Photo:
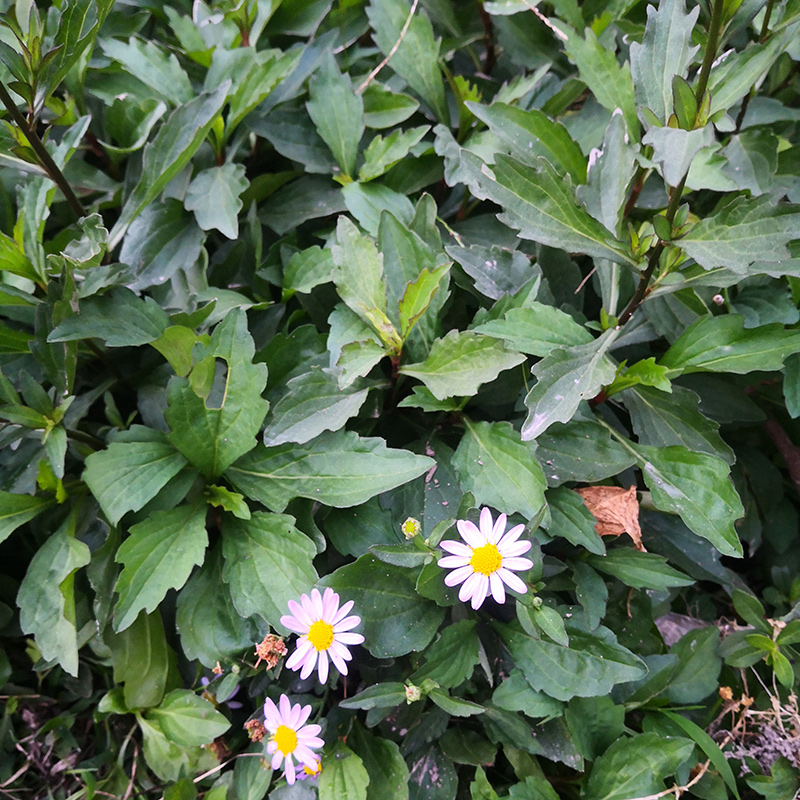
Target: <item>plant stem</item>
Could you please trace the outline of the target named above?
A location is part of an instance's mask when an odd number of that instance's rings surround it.
[[[750,102],[755,93],[755,84],[750,90],[743,100],[735,124],[735,130],[738,134],[747,111]],[[774,0],[768,0],[765,11],[765,14],[758,41],[762,43],[766,40],[769,32],[769,24],[774,4]]]
[[[77,218],[86,217],[86,211],[64,176],[62,171],[56,164],[41,140],[17,108],[1,80],[0,82],[0,99],[5,106],[14,122],[24,135],[37,156],[41,165],[51,179],[61,191]]]

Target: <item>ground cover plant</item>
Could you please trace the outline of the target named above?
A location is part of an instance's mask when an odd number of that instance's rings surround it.
[[[275,800],[630,800],[800,797],[800,716],[796,697],[800,632],[800,210],[800,4],[795,0],[585,0],[244,0],[227,2],[126,0],[3,1],[0,29],[0,562],[0,795],[8,798]]]

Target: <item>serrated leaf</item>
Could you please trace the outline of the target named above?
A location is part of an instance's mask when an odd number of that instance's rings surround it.
[[[144,715],[151,722],[155,721],[170,741],[184,747],[198,746],[210,743],[230,728],[230,723],[225,716],[215,709],[214,704],[186,689],[178,689],[168,693],[157,707],[149,709]]]
[[[454,688],[470,678],[480,659],[479,654],[480,643],[475,630],[475,620],[462,620],[445,628],[439,638],[425,650],[426,663],[409,677],[411,681],[418,686],[424,679],[431,679],[444,688]]]
[[[658,6],[648,5],[646,30],[641,44],[634,42],[630,48],[630,64],[637,104],[650,109],[664,125],[673,110],[673,98],[672,85],[674,75],[685,77],[699,47],[691,47],[691,35],[699,14],[699,8],[695,7],[687,15],[684,0],[661,0]]]
[[[501,319],[490,320],[475,327],[475,332],[502,339],[515,349],[527,354],[543,357],[552,352],[555,348],[582,345],[594,341],[590,332],[579,324],[568,314],[552,306],[534,301],[522,308],[510,308]]]
[[[344,176],[354,177],[359,143],[365,128],[363,116],[363,99],[352,88],[349,76],[340,73],[332,54],[328,53],[311,79],[309,85],[309,100],[306,104],[306,108],[320,135],[333,154]]]
[[[168,409],[163,413],[171,431],[167,439],[209,478],[219,475],[235,460],[255,446],[256,436],[270,404],[260,396],[266,386],[267,370],[264,364],[252,362],[255,351],[254,342],[247,328],[247,318],[243,309],[233,309],[215,329],[204,353],[204,359],[222,361],[226,372],[219,397],[199,397],[190,382],[195,371],[188,378],[172,377],[167,389]]]
[[[112,442],[106,450],[90,454],[87,458],[83,478],[111,523],[116,525],[127,511],[138,511],[158,493],[187,463],[186,459],[168,443],[164,440],[141,442]]]
[[[688,171],[695,157],[702,149],[712,146],[715,142],[714,127],[710,122],[705,127],[689,131],[677,128],[652,126],[642,139],[642,143],[653,148],[652,160],[661,165],[661,173],[669,186],[677,186]]]
[[[401,339],[405,340],[413,327],[430,306],[443,280],[449,274],[450,264],[444,264],[432,270],[423,269],[415,280],[408,283],[399,304],[400,330]]]
[[[440,121],[449,122],[449,114],[444,91],[444,84],[438,64],[440,42],[434,39],[432,24],[423,10],[417,10],[410,16],[411,6],[404,0],[371,0],[366,12],[377,44],[385,56],[392,52],[389,67],[403,77],[428,105]]]
[[[400,129],[395,130],[385,138],[379,135],[374,138],[364,152],[364,162],[359,171],[359,181],[370,181],[382,175],[393,166],[403,159],[415,145],[419,143],[425,134],[430,130],[430,126],[422,126],[404,131]]]
[[[181,589],[194,567],[202,563],[208,542],[205,524],[207,507],[202,502],[153,513],[148,519],[131,527],[127,538],[121,545],[114,560],[125,565],[115,588],[120,597],[115,612],[114,626],[117,632],[127,629],[144,609],[148,614],[156,609],[170,589]]]
[[[684,251],[706,270],[724,266],[742,275],[753,262],[780,262],[790,257],[786,244],[797,236],[797,232],[800,227],[800,206],[789,204],[774,205],[769,195],[750,198],[736,196],[728,202],[714,215],[702,218],[677,242]]]
[[[536,109],[524,110],[518,107],[496,102],[489,106],[467,101],[467,106],[476,117],[488,125],[493,134],[511,147],[509,154],[520,161],[535,166],[538,156],[547,159],[558,172],[568,174],[577,185],[585,182],[587,170],[586,161],[580,148],[561,124],[552,120]]]
[[[661,556],[628,548],[613,548],[602,556],[589,556],[588,564],[598,570],[618,579],[628,586],[638,589],[664,590],[673,587],[693,586],[694,580],[668,565],[667,559]]]
[[[47,342],[59,342],[93,338],[103,339],[108,347],[136,346],[149,343],[159,338],[169,325],[169,318],[164,310],[151,298],[139,298],[129,288],[119,287],[103,295],[90,297],[81,301],[79,313],[66,318],[51,331],[47,338]]]
[[[244,165],[227,162],[221,166],[211,167],[201,171],[194,177],[188,188],[184,204],[186,209],[193,212],[199,227],[206,231],[215,229],[231,240],[238,238],[239,232],[238,215],[244,205],[239,196],[250,186],[245,176],[245,169]]]
[[[241,616],[247,618],[257,613],[274,628],[284,631],[279,618],[287,612],[288,600],[297,600],[304,593],[308,593],[317,582],[317,575],[312,565],[316,550],[312,541],[296,529],[294,518],[288,515],[257,512],[248,520],[226,519],[223,524],[223,553],[225,560],[222,577],[229,586],[234,605]]]
[[[323,754],[321,772],[318,785],[319,800],[366,800],[369,782],[369,775],[360,758],[340,740],[336,742],[331,751]]]
[[[75,623],[75,600],[73,592],[73,576],[76,571],[90,562],[91,556],[88,546],[70,535],[65,526],[48,538],[35,554],[20,585],[16,603],[20,610],[19,625],[23,632],[34,635],[38,647],[44,659],[57,661],[65,671],[74,677],[78,676],[78,636]]]
[[[544,493],[546,486],[545,478],[536,456],[536,446],[521,440],[519,433],[508,422],[472,422],[464,416],[465,431],[452,462],[459,477],[462,488],[473,493],[478,504],[491,506],[507,514],[518,512],[528,519],[533,518],[545,504]]]
[[[420,379],[437,399],[442,400],[452,396],[468,396],[474,394],[480,385],[496,378],[502,371],[512,368],[525,360],[523,355],[506,349],[501,341],[472,332],[456,330],[449,333],[442,339],[436,340],[427,359],[423,362],[407,365],[401,368],[399,372]]]
[[[225,487],[212,484],[208,484],[204,492],[204,498],[209,505],[220,508],[231,513],[237,518],[246,520],[251,518],[251,512],[243,496],[239,493],[233,492]]]
[[[778,371],[789,355],[800,351],[800,331],[773,324],[750,329],[744,327],[744,318],[739,315],[724,315],[716,317],[701,317],[682,333],[659,362],[674,375],[696,372],[728,372],[744,374],[754,371]]]
[[[285,394],[273,406],[264,431],[263,442],[268,447],[293,442],[304,444],[325,431],[335,431],[343,427],[349,418],[357,415],[367,396],[368,389],[354,390],[341,388],[336,375],[329,369],[312,369],[286,382]]]
[[[4,541],[14,530],[35,517],[54,502],[51,498],[30,496],[31,495],[0,491],[0,542]]]
[[[445,611],[434,603],[421,597],[416,590],[416,573],[412,570],[383,563],[371,555],[364,555],[355,562],[335,570],[320,581],[320,586],[329,586],[352,601],[363,621],[358,629],[365,637],[364,647],[376,658],[396,657],[414,651],[421,651],[429,644],[444,617]]]
[[[716,457],[692,452],[681,446],[661,448],[639,445],[633,445],[642,474],[651,492],[654,505],[661,510],[678,514],[692,531],[711,542],[723,555],[742,557],[742,547],[733,523],[744,514],[744,509],[730,479],[728,464]]]
[[[525,404],[529,410],[521,431],[522,439],[526,441],[535,439],[555,422],[567,422],[572,419],[581,401],[590,399],[596,395],[602,386],[612,381],[616,371],[614,365],[605,354],[618,333],[610,329],[596,340],[582,345],[555,349],[532,368],[532,373],[538,381],[525,398]]]
[[[305,445],[286,444],[270,448],[259,446],[226,471],[226,477],[244,494],[277,511],[282,511],[291,499],[302,496],[340,509],[357,505],[380,493],[401,485],[421,475],[435,465],[433,460],[404,450],[388,448],[382,438],[361,438],[355,432],[340,431],[323,434]]]

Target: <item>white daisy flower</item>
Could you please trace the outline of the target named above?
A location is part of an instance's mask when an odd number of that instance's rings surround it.
[[[299,603],[289,600],[288,605],[291,615],[281,616],[281,624],[299,635],[296,649],[286,662],[286,666],[293,670],[302,669],[300,678],[307,678],[317,664],[319,680],[323,685],[327,681],[329,669],[329,658],[340,673],[346,675],[348,671],[346,662],[352,658],[347,646],[360,644],[365,640],[361,634],[348,632],[362,622],[358,615],[347,616],[353,605],[352,600],[339,607],[339,595],[330,588],[326,588],[323,595],[315,587],[309,596],[303,593]]]
[[[445,584],[449,586],[462,585],[459,591],[459,599],[463,602],[471,600],[472,609],[479,609],[490,591],[497,603],[505,602],[506,597],[504,584],[517,593],[526,593],[527,585],[511,570],[525,570],[533,567],[531,559],[519,557],[531,548],[530,541],[517,541],[526,526],[519,525],[504,533],[507,519],[506,514],[500,514],[494,523],[490,509],[483,507],[480,516],[480,529],[469,520],[456,520],[457,530],[465,542],[448,540],[442,541],[439,545],[451,555],[439,559],[438,566],[454,570],[445,577]]]
[[[322,729],[318,724],[305,725],[312,709],[310,705],[291,704],[287,696],[281,695],[278,707],[269,697],[264,704],[264,726],[270,735],[265,751],[272,755],[271,766],[273,770],[277,770],[283,762],[284,774],[288,784],[294,784],[296,776],[295,762],[310,770],[316,770],[319,763],[318,757],[311,748],[321,748],[325,743],[318,735]]]

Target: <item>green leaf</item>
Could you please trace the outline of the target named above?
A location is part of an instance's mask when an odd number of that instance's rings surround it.
[[[74,538],[64,526],[52,534],[36,552],[20,585],[16,603],[20,610],[19,625],[24,633],[33,634],[43,659],[57,661],[65,671],[74,677],[78,676],[78,635],[75,622],[76,617],[75,600],[73,589],[74,573],[89,563],[91,556],[88,546]]]
[[[367,87],[363,94],[365,123],[367,127],[375,129],[391,128],[398,125],[410,117],[419,108],[419,103],[407,94],[390,90],[384,85],[374,80]]]
[[[545,357],[558,347],[570,347],[586,344],[593,341],[593,337],[587,329],[580,325],[568,314],[552,306],[533,301],[524,308],[510,308],[501,319],[490,320],[475,327],[475,332],[502,339],[516,350],[531,355]]]
[[[136,442],[112,442],[106,450],[90,454],[87,458],[83,478],[111,523],[116,525],[127,511],[138,511],[158,493],[187,463],[184,457],[159,436],[159,440]]]
[[[515,668],[506,679],[501,682],[492,695],[492,704],[508,711],[519,711],[532,718],[537,718],[559,716],[564,708],[561,702],[540,691],[534,690],[526,680],[520,669]]]
[[[653,733],[645,733],[629,738],[619,739],[596,761],[589,777],[583,797],[587,800],[621,800],[664,791],[663,778],[676,772],[680,765],[690,757],[694,743],[684,738],[666,738]]]
[[[212,703],[188,690],[178,689],[167,694],[158,706],[147,711],[144,716],[151,722],[155,721],[170,741],[181,746],[190,747],[208,744],[230,728],[230,723],[225,716],[215,709]]]
[[[451,697],[448,693],[440,689],[433,689],[429,695],[432,702],[452,717],[467,717],[483,713],[485,709],[481,705],[455,697]]]
[[[331,275],[334,265],[330,249],[321,249],[317,246],[312,246],[293,255],[284,269],[283,282],[284,292],[291,290],[296,292],[309,293],[314,287],[331,281]]]
[[[494,299],[499,299],[509,294],[516,294],[538,274],[537,268],[532,264],[531,257],[524,252],[497,245],[487,247],[480,245],[465,247],[451,245],[445,248],[447,254],[451,256],[474,281],[476,290],[485,296]]]
[[[159,338],[170,324],[166,312],[151,298],[138,298],[129,288],[119,287],[103,295],[90,297],[80,301],[80,313],[66,318],[51,331],[47,338],[47,342],[59,342],[93,338],[103,339],[109,347],[135,346],[149,343]]]
[[[328,752],[323,753],[321,771],[318,784],[319,800],[367,800],[369,780],[369,775],[360,757],[357,755],[340,740],[336,742],[333,748]]]
[[[149,97],[140,99],[129,96],[116,98],[107,110],[105,117],[105,126],[106,136],[110,141],[99,140],[105,149],[115,155],[122,155],[137,151],[144,146],[154,126],[167,111],[167,105],[164,101]]]
[[[432,270],[423,269],[415,280],[408,283],[399,304],[400,328],[400,335],[404,342],[413,327],[429,307],[443,280],[448,275],[450,267],[447,263]]]
[[[696,6],[686,15],[684,0],[662,0],[657,6],[647,5],[647,23],[642,43],[632,43],[630,49],[631,70],[637,103],[650,109],[663,125],[673,111],[673,76],[685,77],[699,47],[691,47],[692,32],[700,10]]]
[[[186,209],[193,212],[199,227],[206,231],[215,229],[230,239],[237,239],[239,234],[238,215],[244,205],[239,196],[249,187],[249,182],[245,176],[245,169],[244,165],[227,162],[221,166],[211,167],[201,171],[194,177],[187,190],[184,204]]]
[[[247,520],[251,518],[251,512],[243,496],[239,493],[233,492],[225,487],[212,484],[208,484],[205,489],[203,494],[206,501],[209,505],[220,508],[231,513],[237,518]]]
[[[661,173],[669,186],[677,186],[688,171],[695,157],[702,149],[712,146],[715,142],[714,127],[710,122],[705,127],[688,131],[677,128],[652,126],[642,139],[642,144],[653,147],[652,160],[661,165]]]
[[[455,688],[472,676],[475,667],[479,662],[479,651],[480,643],[475,631],[475,620],[462,620],[445,628],[439,638],[426,649],[426,663],[410,676],[410,680],[417,685],[428,678],[445,688]]]
[[[328,369],[313,369],[287,381],[284,395],[273,406],[265,428],[263,440],[268,447],[293,442],[304,444],[325,431],[335,431],[343,427],[349,418],[357,415],[367,397],[368,390],[341,389],[335,373]]]
[[[433,38],[433,28],[425,12],[418,9],[411,15],[411,6],[404,0],[371,0],[366,12],[377,44],[385,56],[391,54],[388,66],[406,80],[411,88],[419,94],[441,122],[448,122],[450,117],[445,97],[444,85],[438,63],[441,43]]]
[[[229,586],[234,605],[241,616],[247,618],[257,613],[273,627],[283,632],[280,617],[287,612],[288,600],[298,600],[301,594],[308,593],[317,582],[317,575],[312,564],[316,549],[312,541],[296,529],[294,517],[281,514],[257,512],[249,520],[227,519],[223,521],[223,553],[225,560],[222,577]]]
[[[591,698],[573,698],[570,702],[565,714],[565,720],[579,751],[585,758],[594,761],[615,741],[622,737],[625,727],[625,708],[621,705],[616,705],[610,697],[593,697]]]
[[[681,446],[661,448],[635,444],[634,448],[644,480],[651,492],[654,505],[661,510],[678,514],[690,529],[713,544],[724,555],[742,557],[742,547],[733,523],[744,514],[744,509],[731,481],[727,464],[714,456],[692,452]]]
[[[585,38],[581,38],[578,33],[560,24],[568,38],[563,47],[567,54],[578,68],[581,80],[587,84],[598,103],[611,112],[621,108],[631,138],[638,141],[640,128],[634,100],[634,87],[630,70],[627,65],[620,65],[613,48],[607,48],[599,42],[593,30],[586,28]],[[674,73],[670,72],[670,82]]]
[[[254,620],[245,620],[234,607],[228,586],[222,580],[222,560],[220,551],[217,547],[211,551],[204,564],[192,576],[178,595],[176,621],[176,629],[180,635],[182,648],[187,658],[191,660],[197,659],[208,668],[214,667],[216,662],[231,658],[254,644],[260,637]]]
[[[671,653],[678,657],[678,665],[664,691],[664,697],[676,705],[685,705],[702,701],[710,695],[717,692],[722,661],[720,654],[720,637],[715,625],[690,631],[683,635],[679,641],[672,646]]]
[[[524,356],[506,349],[501,341],[469,331],[452,330],[444,338],[436,340],[427,359],[423,362],[407,365],[400,369],[401,373],[415,377],[422,381],[439,401],[455,395],[466,396],[474,394],[480,385],[493,380],[503,371],[511,368],[524,361]]]
[[[609,550],[602,556],[588,556],[588,564],[598,570],[618,579],[626,585],[638,589],[646,589],[663,590],[674,587],[693,586],[694,580],[668,565],[667,559],[661,556],[628,548],[617,547]]]
[[[525,615],[533,625],[555,643],[565,647],[569,647],[569,636],[566,631],[565,625],[561,614],[555,609],[543,604],[539,606],[533,605],[528,607],[517,601],[517,616]]]
[[[151,142],[145,147],[141,178],[123,206],[122,211],[109,236],[109,250],[114,250],[121,240],[130,224],[144,209],[189,162],[203,142],[226,101],[228,84],[223,84],[214,91],[202,94],[177,108],[169,117]]]
[[[425,649],[432,639],[444,617],[445,611],[434,603],[420,597],[416,591],[416,573],[411,570],[382,563],[372,555],[365,555],[353,563],[339,568],[319,581],[321,586],[329,586],[352,601],[363,622],[359,630],[365,637],[364,647],[376,658],[390,658]]]
[[[367,800],[408,800],[409,792],[408,788],[409,770],[397,744],[384,738],[372,735],[361,725],[357,723],[349,730],[347,743],[360,758],[369,775],[369,783],[367,789]]]
[[[608,430],[594,422],[573,420],[565,424],[556,423],[537,438],[537,457],[543,468],[548,486],[558,486],[569,481],[573,481],[590,484],[618,474],[634,464],[634,457],[611,437]]]
[[[561,124],[552,120],[536,109],[524,110],[518,107],[496,102],[487,107],[473,102],[466,102],[467,107],[479,119],[488,125],[493,134],[510,147],[509,155],[522,162],[535,166],[537,157],[544,157],[560,173],[569,175],[577,185],[586,182],[586,161],[580,148]]]
[[[428,125],[403,131],[398,128],[385,138],[379,134],[372,140],[364,153],[364,162],[359,171],[359,181],[366,182],[381,176],[388,170],[408,155],[409,151],[422,140],[423,136],[431,129]]]
[[[525,781],[514,785],[510,789],[508,797],[512,800],[559,800],[558,796],[553,788],[551,783],[544,777],[536,776],[527,776]]]
[[[587,508],[580,495],[570,489],[560,488],[548,492],[548,502],[552,520],[548,532],[552,537],[561,536],[575,546],[582,547],[592,553],[604,555],[606,551],[601,537],[595,529],[596,519]]]
[[[397,682],[375,684],[366,688],[351,698],[347,698],[340,701],[339,706],[346,709],[356,709],[369,710],[375,708],[392,708],[406,701],[406,694],[404,684]]]
[[[765,621],[766,612],[760,600],[749,592],[739,589],[734,589],[731,595],[731,599],[738,615],[751,626],[767,634],[771,634],[772,630],[770,625]]]
[[[294,497],[305,497],[324,504],[340,508],[358,505],[372,497],[416,478],[431,468],[435,462],[429,458],[413,454],[405,450],[388,448],[382,438],[361,438],[353,432],[338,431],[323,434],[305,445],[288,444],[267,448],[260,445],[226,471],[226,477],[245,495],[271,508],[281,512]]]
[[[167,439],[209,478],[219,475],[232,463],[255,446],[255,438],[270,404],[260,396],[266,386],[267,370],[265,365],[252,363],[255,347],[247,328],[247,317],[242,309],[231,310],[215,330],[203,356],[210,362],[214,359],[223,362],[225,372],[220,391],[201,397],[195,391],[189,379],[177,376],[172,378],[167,388],[168,407],[164,414],[171,431]]]
[[[473,493],[478,504],[491,506],[507,514],[518,512],[530,520],[537,514],[545,503],[544,494],[546,483],[544,475],[535,454],[536,446],[522,441],[518,432],[508,422],[472,422],[464,416],[465,431],[453,460],[453,465],[459,477],[462,488]]]
[[[528,393],[525,399],[528,414],[521,430],[522,439],[526,441],[536,438],[554,423],[571,421],[582,400],[589,400],[597,394],[603,385],[612,382],[616,371],[614,365],[605,354],[618,332],[611,329],[598,338],[584,345],[555,349],[531,369],[538,382]]]
[[[616,638],[610,630],[601,626],[591,634],[575,628],[569,628],[570,646],[566,647],[542,639],[536,640],[512,627],[504,626],[499,630],[517,665],[522,669],[528,683],[536,690],[542,691],[559,700],[568,700],[573,696],[588,697],[607,694],[615,684],[641,679],[646,673],[645,664],[634,654],[617,643]]]
[[[193,358],[192,353],[197,337],[191,329],[182,325],[172,325],[167,328],[159,338],[149,343],[166,359],[177,375],[186,376],[193,365]]]
[[[4,541],[16,529],[36,516],[53,503],[52,498],[30,496],[31,495],[0,491],[0,542]]]
[[[754,371],[778,371],[789,355],[800,351],[800,330],[786,329],[780,324],[772,324],[750,329],[744,327],[744,318],[739,315],[723,315],[716,317],[706,316],[697,320],[681,334],[661,359],[660,364],[668,369],[672,375],[703,371],[710,372],[728,372],[743,374]]]
[[[144,756],[148,767],[163,781],[176,781],[190,770],[190,764],[196,755],[187,749],[169,741],[158,725],[147,721],[141,715],[137,715],[137,719],[142,736]]]
[[[340,73],[333,56],[329,51],[323,59],[321,66],[312,77],[309,84],[309,100],[306,104],[307,110],[321,137],[329,147],[345,177],[354,177],[359,143],[364,132],[363,101],[360,95],[353,91],[349,76]]]
[[[126,707],[130,710],[155,706],[161,702],[165,693],[178,685],[180,681],[177,671],[176,655],[166,642],[163,622],[160,614],[157,610],[154,614],[141,613],[130,627],[117,634],[106,631],[104,638],[111,651],[113,666],[113,677],[116,684],[124,683],[124,698]]]
[[[194,566],[202,564],[208,541],[205,525],[206,504],[196,503],[153,513],[148,519],[131,527],[129,536],[120,546],[115,561],[125,565],[115,588],[120,598],[115,611],[114,627],[117,632],[127,629],[144,609],[148,614],[156,609],[170,589],[180,589],[186,582]]]
[[[775,205],[769,195],[749,198],[740,195],[732,198],[714,215],[701,218],[678,243],[685,252],[705,269],[726,267],[741,275],[745,274],[749,266],[755,262],[780,262],[790,257],[786,244],[797,236],[797,231],[800,226],[800,206],[791,204]]]
[[[609,592],[604,580],[598,573],[581,560],[572,564],[576,596],[586,615],[589,629],[594,631],[605,616]]]
[[[719,457],[728,464],[733,464],[735,457],[731,449],[718,434],[719,425],[698,411],[699,398],[694,392],[679,386],[673,387],[672,393],[668,394],[648,386],[635,386],[625,391],[620,398],[631,416],[631,423],[639,443],[660,447],[681,445],[692,451]]]

